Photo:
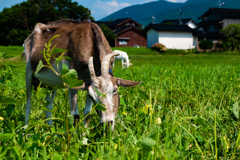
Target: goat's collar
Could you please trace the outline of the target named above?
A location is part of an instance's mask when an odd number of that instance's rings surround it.
[[[111,69],[109,67],[109,72],[113,77],[113,73]]]

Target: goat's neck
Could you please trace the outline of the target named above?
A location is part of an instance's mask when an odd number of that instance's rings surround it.
[[[130,58],[126,57],[125,56],[126,64],[129,64],[129,59]]]

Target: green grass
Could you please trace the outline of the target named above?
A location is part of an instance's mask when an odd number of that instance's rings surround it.
[[[239,108],[238,104],[240,97],[239,93],[240,67],[239,63],[240,59],[240,55],[228,55],[220,53],[200,54],[194,54],[162,55],[154,52],[146,48],[132,48],[113,48],[127,51],[133,65],[126,69],[121,69],[120,61],[117,61],[114,70],[114,75],[119,78],[140,81],[144,82],[138,86],[131,88],[119,88],[119,92],[121,100],[115,130],[112,135],[98,136],[99,132],[86,130],[81,122],[79,128],[79,132],[73,135],[71,139],[69,159],[145,159],[238,159],[240,156],[240,151],[239,132],[240,134]],[[0,159],[14,158],[19,159],[37,158],[44,159],[59,159],[66,156],[66,137],[63,124],[64,109],[63,105],[64,99],[64,91],[58,90],[53,109],[54,127],[51,134],[48,127],[45,122],[44,107],[46,102],[44,101],[46,89],[39,89],[32,97],[32,109],[30,126],[24,135],[18,129],[24,125],[26,97],[25,86],[25,70],[24,63],[20,61],[9,61],[5,60],[0,62],[0,66],[5,65],[0,71],[0,77],[4,76],[4,80],[0,78],[0,95],[8,96],[19,102],[16,104],[0,104],[0,117],[4,118],[0,123]],[[79,91],[78,100],[80,113],[83,113],[85,102],[86,92]],[[91,116],[91,121],[90,126],[94,126],[98,124],[99,120],[98,115],[94,112]],[[86,131],[90,133],[86,135],[82,136],[80,135]],[[86,137],[88,140],[86,144]]]
[[[128,47],[113,47],[112,50],[119,50],[127,52],[128,55],[239,55],[240,53],[239,51],[219,51],[215,50],[210,52],[198,52],[194,49],[183,50],[171,49],[167,49],[167,51],[165,52],[159,52],[149,49],[151,48],[142,47],[138,48]]]
[[[12,56],[21,56],[22,53],[24,49],[22,46],[0,46],[0,52],[5,52],[7,55]]]
[[[7,56],[11,58],[5,58],[7,59],[2,58],[0,54],[0,64],[10,65],[14,65],[21,66],[22,68],[26,65],[21,61],[21,55],[24,49],[22,46],[0,46],[0,53],[5,53],[6,57]]]

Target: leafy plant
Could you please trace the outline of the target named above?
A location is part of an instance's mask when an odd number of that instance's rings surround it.
[[[215,44],[215,48],[219,50],[223,50],[224,48],[224,44],[222,42],[218,42]]]
[[[13,56],[6,55],[6,53],[4,52],[0,52],[0,58],[5,58],[3,59],[12,58]]]
[[[3,93],[5,89],[5,84],[7,79],[11,79],[12,78],[12,74],[10,69],[11,67],[12,66],[8,67],[4,65],[3,65],[1,66],[0,67],[0,89],[1,87],[0,96],[0,104],[12,104],[19,103],[16,100],[10,97],[6,96],[3,95]],[[1,54],[4,56],[5,54],[6,53]]]
[[[51,48],[51,44],[52,40],[53,40],[59,36],[60,35],[55,35],[55,36],[51,38],[47,44],[45,44],[45,48],[42,52],[46,61],[47,65],[43,65],[42,61],[40,61],[35,72],[36,75],[43,67],[46,67],[54,71],[55,74],[60,77],[63,82],[63,86],[65,91],[65,103],[64,101],[65,107],[65,120],[64,118],[66,128],[67,138],[67,157],[69,152],[70,146],[70,139],[71,139],[69,134],[71,126],[71,125],[68,124],[73,124],[73,118],[72,116],[68,116],[67,112],[68,110],[68,90],[82,85],[83,81],[82,80],[78,80],[78,75],[75,69],[68,69],[68,66],[63,64],[61,71],[59,71],[59,62],[60,62],[64,59],[71,59],[70,57],[64,56],[66,50],[60,49],[61,48],[56,48],[56,44],[55,46]],[[101,101],[93,107],[91,112],[88,113],[83,119],[79,121],[77,126],[74,127],[77,128],[79,124],[80,123],[90,114],[91,114],[94,109],[105,111],[106,109],[101,105]],[[57,70],[55,70],[52,66],[50,62],[53,57],[56,61],[57,65]],[[59,53],[63,53],[60,56],[56,57],[54,55]],[[61,88],[62,88],[62,86],[58,86],[58,87],[54,89]],[[100,97],[101,93],[97,92]],[[67,122],[71,119],[71,123]],[[72,130],[75,131],[75,130],[76,129]]]
[[[226,36],[226,39],[223,39],[223,44],[224,44],[226,49],[236,50],[240,50],[240,24],[232,24],[228,25],[225,29],[224,27],[220,32],[220,33]]]
[[[43,54],[46,61],[47,65],[43,65],[42,61],[40,61],[35,72],[36,75],[43,67],[46,67],[54,71],[54,73],[62,79],[65,92],[65,122],[67,137],[67,153],[69,152],[70,142],[69,131],[68,114],[67,116],[68,104],[68,89],[82,85],[84,83],[80,80],[78,80],[78,78],[77,73],[75,69],[70,69],[70,71],[66,65],[65,66],[64,64],[60,72],[59,69],[59,62],[63,60],[61,59],[71,59],[68,57],[64,56],[66,50],[60,49],[61,48],[56,48],[56,44],[55,46],[51,48],[51,44],[52,40],[53,40],[59,36],[60,35],[55,35],[55,36],[51,38],[47,44],[45,44],[45,48],[46,47],[43,51]],[[52,66],[50,62],[53,57],[56,61],[58,70],[55,70]],[[58,57],[54,57],[55,53],[56,55],[58,53],[63,53]],[[59,86],[59,88],[61,87],[63,86]]]
[[[209,40],[202,40],[204,41],[200,41],[199,44],[200,49],[203,49],[205,53],[206,51],[207,50],[211,50],[213,47],[213,42]]]

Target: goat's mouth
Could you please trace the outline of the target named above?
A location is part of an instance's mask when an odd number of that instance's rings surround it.
[[[96,126],[92,128],[88,128],[88,130],[91,132],[89,133],[94,133],[96,137],[101,137],[106,134],[110,134],[109,133],[114,131],[114,121],[107,121],[109,122],[100,123]],[[83,135],[87,135],[87,132],[86,132],[84,133],[83,134]]]
[[[92,130],[97,129],[101,129],[99,128],[111,131],[113,131],[114,127],[114,122],[112,119],[111,121],[103,122],[100,123],[96,126],[90,129]]]

